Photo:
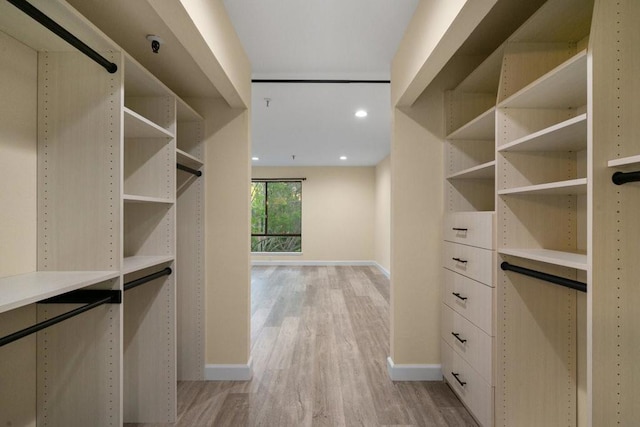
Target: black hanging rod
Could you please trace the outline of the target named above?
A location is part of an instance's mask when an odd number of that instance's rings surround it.
[[[117,304],[121,303],[121,291],[117,290],[78,290],[47,299],[39,302],[43,304],[66,303],[74,304],[87,303],[83,306],[57,316],[11,334],[4,337],[0,338],[0,347],[8,344],[32,334],[90,310],[104,304]]]
[[[612,180],[614,184],[619,185],[632,182],[636,182],[640,181],[640,171],[636,171],[632,172],[615,172],[612,176]]]
[[[177,169],[190,173],[198,177],[202,176],[202,172],[181,164],[179,163],[177,163]]]
[[[172,274],[172,268],[167,267],[162,270],[135,280],[125,283],[123,288],[126,291],[131,289],[149,282],[158,278]]]
[[[511,271],[538,279],[583,292],[587,292],[587,286],[585,283],[538,271],[514,265],[507,262],[501,262],[501,269],[507,271]]]
[[[35,7],[25,0],[6,0],[32,18],[57,35],[65,41],[106,69],[110,73],[115,73],[118,69],[116,64],[112,63],[87,45]]]
[[[301,83],[324,84],[348,84],[352,83],[377,84],[390,84],[390,80],[365,80],[333,79],[252,79],[252,83]]]

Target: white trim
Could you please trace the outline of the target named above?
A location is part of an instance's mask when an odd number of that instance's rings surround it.
[[[252,260],[252,265],[255,266],[343,266],[377,266],[374,261],[324,261],[302,260]]]
[[[248,364],[209,364],[205,365],[205,380],[212,381],[247,381],[252,379],[252,360],[250,359]]]
[[[390,279],[390,271],[385,268],[377,262],[375,262],[375,266],[389,279]]]
[[[413,364],[395,365],[391,357],[387,357],[387,364],[389,377],[393,381],[440,381],[443,379],[442,372],[442,368],[440,364]]]

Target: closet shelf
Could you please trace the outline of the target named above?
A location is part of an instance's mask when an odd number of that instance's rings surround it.
[[[177,104],[176,103],[177,115],[177,122],[200,122],[204,121],[203,117],[198,113],[190,106],[180,98],[176,98]]]
[[[586,113],[575,117],[513,141],[498,148],[498,152],[517,151],[577,151],[585,150],[587,146],[587,118]]]
[[[446,139],[455,140],[493,140],[495,137],[495,114],[496,108],[494,106],[488,110],[464,125],[453,132]]]
[[[587,255],[585,254],[544,249],[518,249],[504,248],[498,250],[499,254],[513,256],[534,261],[542,262],[555,265],[567,267],[585,271],[587,270]]]
[[[454,89],[456,92],[479,93],[492,93],[497,94],[504,51],[504,43],[492,53],[473,71]]]
[[[488,162],[447,176],[447,179],[489,179],[495,177],[495,167],[496,163],[494,159],[494,161]]]
[[[160,80],[147,70],[129,54],[125,52],[124,57],[124,81],[125,97],[171,97],[175,96],[172,91],[167,88]]]
[[[38,301],[119,277],[119,271],[41,271],[36,272],[0,278],[0,313],[24,306]]]
[[[198,169],[204,165],[202,161],[194,156],[185,152],[185,151],[176,148],[177,163],[187,166],[194,169]]]
[[[124,134],[125,138],[161,138],[170,139],[174,137],[172,133],[147,119],[139,114],[124,106]]]
[[[123,260],[123,274],[128,274],[134,272],[165,263],[172,262],[175,258],[171,255],[162,255],[160,256],[135,256],[125,257]]]
[[[500,103],[498,108],[574,108],[585,105],[587,101],[587,55],[585,49],[562,64],[523,88]]]
[[[123,201],[126,203],[156,203],[171,204],[176,203],[174,199],[146,196],[137,195],[123,194]]]
[[[634,156],[620,158],[608,161],[608,167],[613,167],[634,166],[639,166],[640,164],[640,155],[636,155]]]
[[[586,194],[587,188],[587,178],[580,178],[571,180],[528,186],[499,190],[498,195],[525,195],[529,194],[536,195],[571,195]]]

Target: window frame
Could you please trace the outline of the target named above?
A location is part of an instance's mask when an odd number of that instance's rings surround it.
[[[255,233],[251,232],[251,237],[300,237],[300,251],[296,252],[256,252],[252,250],[251,252],[255,254],[302,254],[302,197],[303,189],[302,183],[306,178],[251,178],[251,184],[258,183],[264,183],[265,185],[264,205],[265,211],[265,220],[264,227],[265,233]],[[268,214],[269,200],[268,193],[269,195],[268,187],[269,183],[300,183],[300,233],[274,233],[272,234],[268,233]]]

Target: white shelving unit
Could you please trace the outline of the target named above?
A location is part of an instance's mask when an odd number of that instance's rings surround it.
[[[188,229],[181,245],[194,247],[186,256],[195,256],[185,267],[196,271],[179,276],[183,287],[193,289],[195,303],[181,314],[194,318],[184,329],[181,352],[197,354],[192,369],[203,371],[204,288],[203,197],[201,181],[177,191],[177,179],[184,185],[184,177],[175,169],[177,161],[202,169],[204,119],[182,100],[64,1],[30,0],[35,6],[117,66],[118,70],[111,74],[7,2],[0,3],[0,50],[13,60],[0,66],[0,94],[7,105],[15,103],[15,111],[0,116],[0,175],[8,182],[22,181],[15,190],[0,194],[3,209],[0,225],[0,274],[0,335],[4,336],[77,308],[78,304],[37,304],[43,300],[78,290],[105,290],[121,292],[122,304],[105,304],[0,348],[0,379],[0,425],[121,425],[125,423],[174,423],[177,410],[177,326],[185,322],[178,317],[176,217],[179,210]],[[174,271],[123,292],[126,284],[167,269]],[[184,141],[177,149],[178,134]],[[186,199],[181,193],[195,194]]]
[[[572,268],[586,272],[588,264],[586,254],[566,252],[544,249],[499,249],[497,253],[545,263],[560,266]]]
[[[571,195],[586,194],[587,188],[587,179],[584,178],[550,183],[523,187],[511,188],[498,191],[498,195],[522,195],[526,194],[537,195]]]

